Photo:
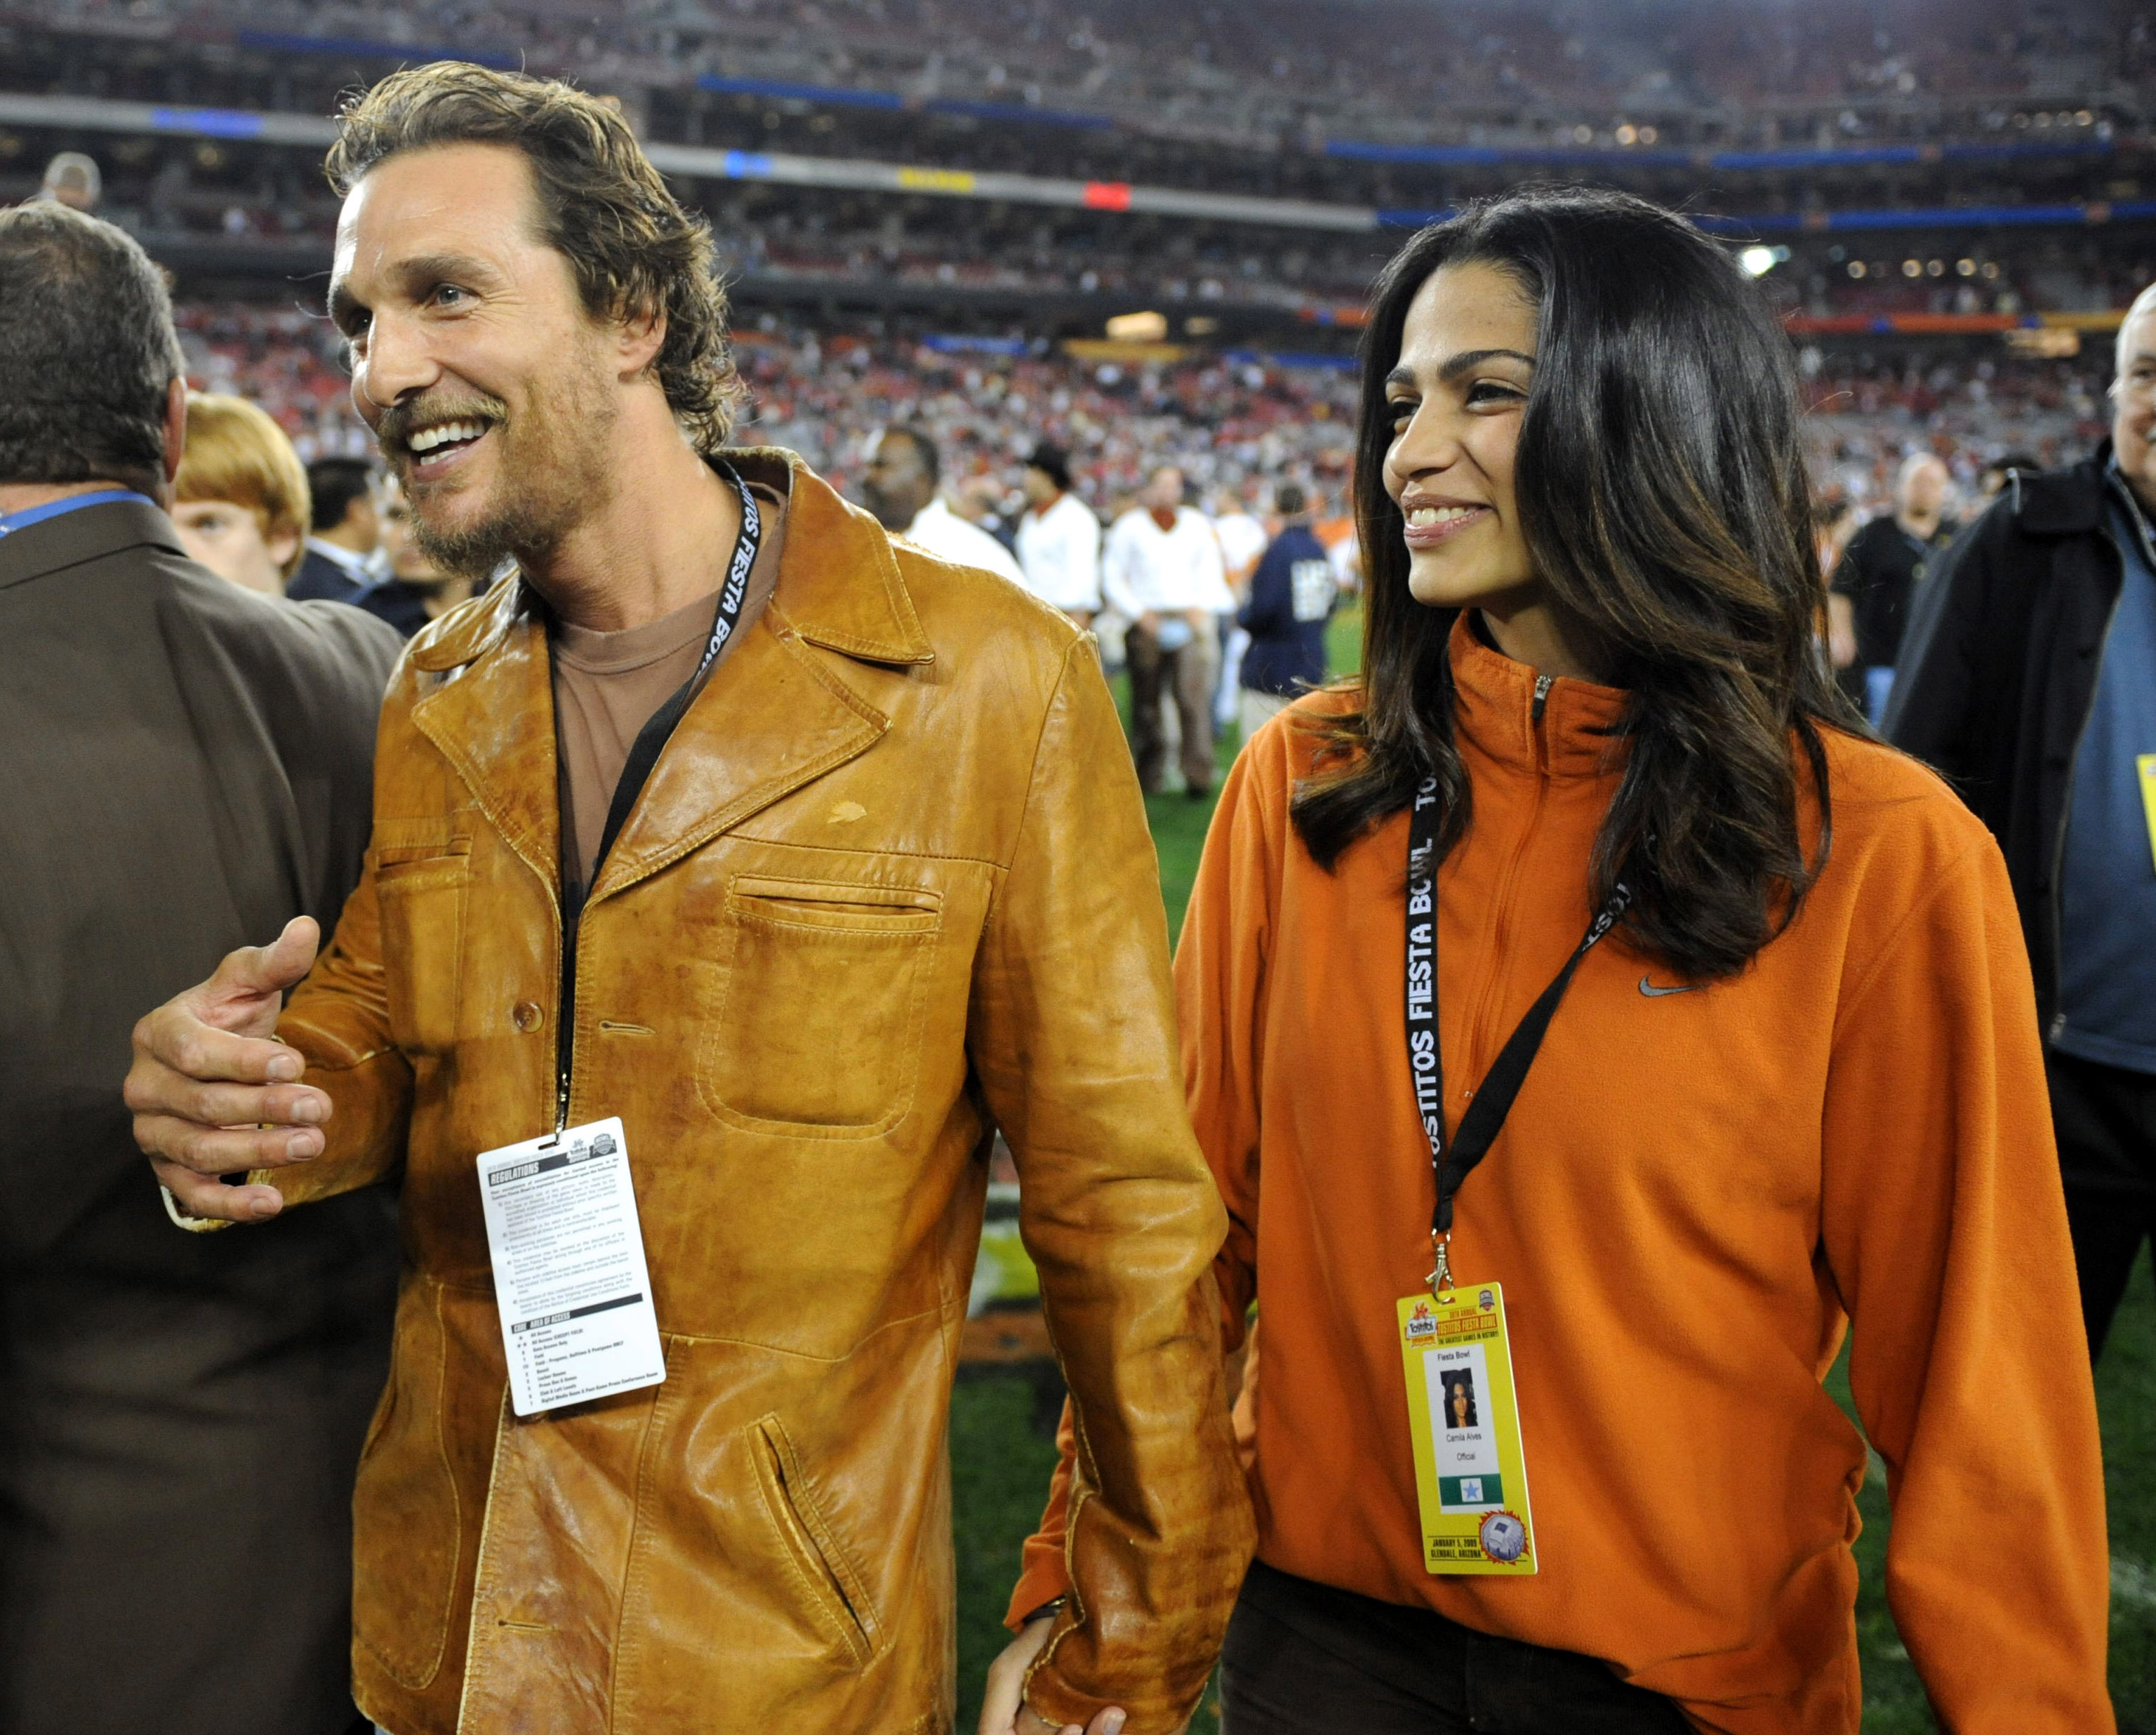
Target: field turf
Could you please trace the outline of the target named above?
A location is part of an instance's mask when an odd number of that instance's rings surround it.
[[[2156,1735],[2156,1281],[2145,1252],[2097,1373],[2106,1456],[2112,1589],[2111,1684],[2122,1735]],[[984,1670],[1007,1636],[998,1625],[1015,1572],[1019,1544],[1035,1523],[1054,1458],[1053,1443],[1030,1429],[1031,1390],[1019,1378],[996,1378],[960,1383],[954,1396],[952,1439],[959,1604],[960,1735],[973,1735]],[[1859,1498],[1865,1527],[1856,1546],[1861,1578],[1856,1620],[1866,1688],[1866,1735],[1921,1735],[1937,1727],[1886,1604],[1882,1568],[1889,1527],[1882,1473],[1876,1462]],[[1213,804],[1173,793],[1147,801],[1171,932],[1178,932]],[[1358,618],[1344,613],[1332,631],[1335,669],[1354,667]],[[1213,1735],[1217,1727],[1208,1697],[1192,1735]],[[1829,1389],[1847,1408],[1847,1383],[1837,1366]],[[1221,747],[1223,767],[1234,757],[1233,736]]]

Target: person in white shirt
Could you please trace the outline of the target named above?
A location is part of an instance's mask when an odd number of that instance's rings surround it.
[[[1219,673],[1219,617],[1234,610],[1221,547],[1209,518],[1182,503],[1185,479],[1173,466],[1155,470],[1140,496],[1141,505],[1119,517],[1109,533],[1102,562],[1101,588],[1106,603],[1133,622],[1125,642],[1132,686],[1132,747],[1141,784],[1148,793],[1159,792],[1167,752],[1161,712],[1164,699],[1172,694],[1181,728],[1180,763],[1187,792],[1194,799],[1209,796],[1214,778],[1214,690]]]
[[[1214,528],[1222,550],[1229,589],[1240,605],[1245,596],[1252,575],[1271,537],[1265,524],[1248,509],[1248,503],[1233,489],[1222,488],[1211,502]],[[1240,661],[1250,643],[1250,634],[1232,619],[1228,623],[1221,668],[1215,694],[1215,724],[1222,729],[1238,716]]]
[[[946,561],[987,570],[1023,584],[1025,581],[1016,561],[998,540],[953,512],[940,494],[941,457],[933,439],[917,428],[896,427],[886,430],[876,439],[860,487],[864,503],[886,528]]]
[[[1100,608],[1101,526],[1093,511],[1071,492],[1067,455],[1059,449],[1044,444],[1028,459],[1022,482],[1028,503],[1016,531],[1016,555],[1029,589],[1084,627]]]

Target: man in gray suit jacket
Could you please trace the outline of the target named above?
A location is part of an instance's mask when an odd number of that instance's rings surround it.
[[[162,280],[136,244],[109,225],[49,202],[0,213],[0,1164],[8,1208],[0,1214],[0,1735],[343,1735],[356,1716],[349,1695],[349,1498],[362,1435],[382,1383],[397,1265],[393,1205],[378,1188],[245,1236],[182,1233],[141,1159],[120,1095],[136,1014],[208,975],[224,953],[303,913],[330,927],[357,876],[369,829],[373,734],[381,693],[401,644],[390,628],[353,608],[252,596],[186,559],[165,511],[185,429],[180,357]]]

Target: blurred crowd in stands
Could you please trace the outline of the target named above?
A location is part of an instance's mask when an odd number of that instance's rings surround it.
[[[403,6],[322,0],[60,0],[39,13],[74,25],[270,33],[494,54],[608,85],[663,89],[706,80],[817,85],[972,110],[1065,113],[1109,119],[1158,136],[1317,144],[1329,139],[1484,141],[1493,116],[1509,110],[1512,132],[1552,144],[1588,143],[1623,115],[1650,130],[1642,142],[1767,145],[1910,136],[2035,124],[2027,107],[2073,95],[2073,110],[2132,91],[2152,62],[2148,23],[2123,8],[2031,8],[2013,0],[1835,0],[1747,8],[1617,0],[1482,0],[1448,7],[1442,31],[1410,0],[1338,0],[1321,8],[1291,0],[1246,0],[1164,10],[1139,0],[1014,0],[991,9],[946,0],[658,0],[604,12],[570,0],[429,0]]]
[[[1024,456],[1044,439],[1069,452],[1076,492],[1104,515],[1121,510],[1158,465],[1177,465],[1199,496],[1247,500],[1286,482],[1341,510],[1352,452],[1356,389],[1346,355],[1072,350],[1019,338],[819,331],[768,320],[737,333],[740,363],[755,395],[743,441],[793,448],[844,489],[860,473],[866,441],[880,429],[901,423],[926,429],[941,446],[947,490],[963,510],[994,518],[1014,494]],[[1815,485],[1863,513],[1884,506],[1902,457],[1921,448],[1946,459],[1956,489],[1973,493],[1984,468],[2005,453],[2025,453],[2048,465],[2069,462],[2102,437],[2107,366],[2101,340],[2076,358],[2012,358],[1989,343],[1856,353],[1807,346],[1799,355],[1810,399]],[[261,403],[291,435],[303,458],[368,452],[371,444],[349,405],[336,335],[325,320],[294,306],[193,303],[177,311],[192,379],[201,388]]]

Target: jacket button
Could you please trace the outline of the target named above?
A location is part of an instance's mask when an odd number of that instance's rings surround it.
[[[518,1030],[527,1033],[538,1029],[545,1021],[545,1014],[542,1008],[536,1004],[527,1000],[517,1003],[512,1009],[512,1019]]]

